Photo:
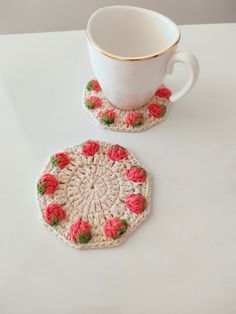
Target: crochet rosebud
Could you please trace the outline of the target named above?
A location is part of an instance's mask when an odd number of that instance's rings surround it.
[[[145,181],[147,176],[145,171],[142,167],[134,166],[132,167],[126,171],[126,175],[129,181],[136,182],[143,182]]]
[[[150,115],[151,116],[155,118],[160,118],[164,116],[166,112],[166,107],[165,105],[157,104],[150,104],[148,108],[148,111]]]
[[[46,222],[53,226],[58,225],[60,221],[64,220],[66,218],[66,214],[64,210],[63,209],[60,204],[55,203],[51,203],[46,206],[43,212],[43,215]]]
[[[85,103],[88,109],[93,109],[93,110],[97,108],[102,106],[102,102],[100,98],[96,96],[90,96],[86,101]]]
[[[97,92],[101,91],[101,88],[97,80],[93,80],[89,81],[86,87],[90,92],[92,90]]]
[[[113,161],[118,161],[123,159],[127,159],[128,155],[126,150],[122,147],[118,145],[113,145],[112,148],[110,148],[107,152],[107,157]]]
[[[99,143],[90,140],[88,141],[83,145],[82,149],[82,153],[83,155],[92,157],[93,156],[97,153],[100,147]]]
[[[159,98],[164,98],[169,100],[170,97],[172,93],[171,92],[168,88],[162,87],[160,88],[156,91],[156,96],[161,97]]]
[[[56,166],[60,168],[61,169],[65,168],[70,162],[69,158],[68,158],[67,154],[66,154],[62,152],[63,153],[58,153],[54,154],[51,160],[52,166],[56,167]]]
[[[37,189],[39,194],[44,195],[42,194],[47,194],[49,195],[54,193],[58,185],[58,182],[54,175],[46,173],[40,179],[37,185]]]
[[[110,124],[114,123],[115,119],[115,112],[111,110],[107,109],[108,110],[100,111],[98,114],[98,116],[100,120],[103,124],[105,124],[109,126]]]
[[[143,123],[144,122],[143,115],[141,113],[137,112],[132,112],[128,114],[125,121],[127,126],[127,127],[131,127],[135,128],[136,127],[140,127]]]
[[[131,194],[126,198],[125,202],[125,206],[133,213],[138,214],[144,213],[143,212],[146,206],[146,202],[145,197],[139,194]]]
[[[123,219],[115,218],[113,218],[106,221],[103,228],[105,234],[109,237],[113,239],[116,239],[121,237],[126,231],[128,227],[128,223]]]
[[[70,226],[69,235],[72,240],[77,243],[84,244],[88,243],[91,239],[92,237],[91,228],[88,222],[87,221],[79,220],[77,222]]]

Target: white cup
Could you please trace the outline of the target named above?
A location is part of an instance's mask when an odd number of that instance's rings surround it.
[[[158,88],[163,82],[166,75],[172,73],[175,62],[180,62],[186,64],[190,73],[189,77],[184,87],[169,98],[172,103],[185,95],[193,86],[198,76],[199,68],[197,59],[190,52],[175,52],[180,40],[180,32],[176,24],[164,15],[153,11],[141,8],[129,6],[112,6],[99,9],[90,17],[87,27],[87,33],[89,53],[92,67],[96,77],[100,84],[104,94],[113,105],[122,109],[127,110],[140,108],[148,102]]]

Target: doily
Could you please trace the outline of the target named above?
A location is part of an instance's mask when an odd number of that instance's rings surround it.
[[[83,102],[84,106],[101,127],[112,130],[130,132],[136,132],[145,130],[163,121],[166,117],[170,109],[171,105],[170,99],[171,91],[163,85],[157,90],[155,94],[148,102],[148,103],[139,109],[131,110],[123,110],[118,108],[111,104],[104,94],[97,80],[93,79],[88,82],[84,89],[83,98]]]
[[[47,228],[56,233],[57,236],[72,246],[78,248],[99,248],[116,246],[126,239],[146,217],[149,213],[150,197],[150,175],[127,149],[120,146],[102,142],[90,140],[82,144],[66,149],[62,152],[54,154],[51,158],[44,171],[37,183],[38,198],[41,218]]]

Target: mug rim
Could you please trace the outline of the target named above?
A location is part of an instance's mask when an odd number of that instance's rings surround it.
[[[181,33],[179,28],[171,19],[164,15],[160,13],[153,10],[148,9],[140,7],[132,6],[128,6],[122,5],[118,6],[114,5],[116,6],[107,6],[99,9],[94,12],[90,17],[88,21],[86,31],[86,35],[88,40],[97,51],[106,56],[112,59],[119,61],[143,61],[158,57],[166,54],[172,50],[177,46],[179,42],[181,37]],[[105,9],[109,9],[112,8],[128,8],[137,9],[142,11],[146,11],[154,13],[162,18],[163,18],[175,26],[178,33],[178,37],[174,43],[173,43],[168,47],[163,50],[160,51],[160,52],[144,56],[136,57],[124,57],[120,56],[110,53],[99,46],[92,38],[90,30],[90,25],[92,20],[99,12],[104,10]]]

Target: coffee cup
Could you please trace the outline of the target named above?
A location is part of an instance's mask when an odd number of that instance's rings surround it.
[[[177,51],[181,36],[180,31],[176,24],[166,16],[151,10],[129,6],[112,6],[99,9],[91,16],[88,22],[87,29],[88,48],[91,63],[95,76],[99,83],[107,99],[115,106],[124,110],[131,110],[139,108],[145,105],[152,97],[163,82],[167,74],[171,74],[176,62],[184,63],[190,72],[186,84],[178,91],[173,93],[170,98],[170,102],[175,102],[186,94],[193,86],[197,79],[199,71],[199,65],[195,56],[189,52],[181,51]]]

